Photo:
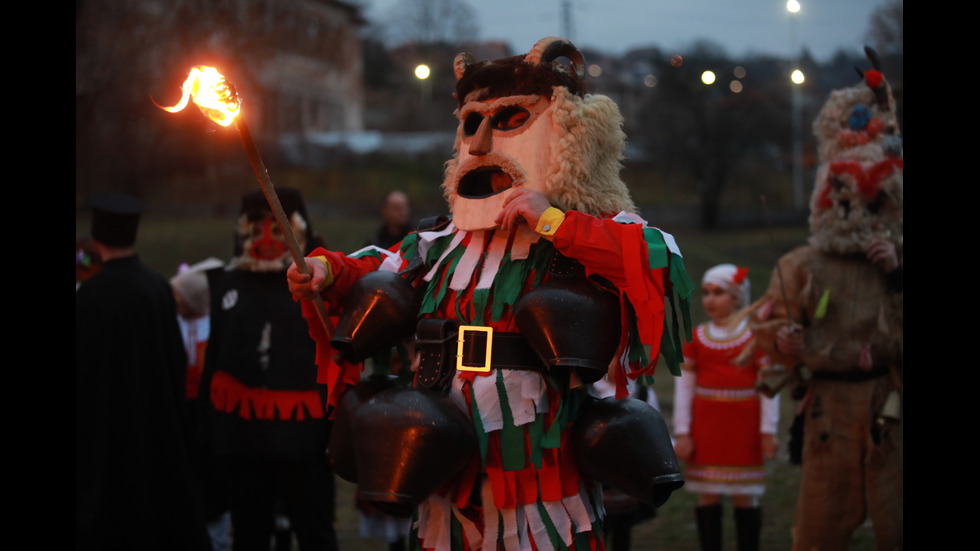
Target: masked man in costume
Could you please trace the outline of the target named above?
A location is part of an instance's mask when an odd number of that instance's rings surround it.
[[[568,40],[549,37],[538,42],[528,54],[477,63],[470,54],[458,54],[455,63],[458,128],[454,156],[447,164],[443,189],[453,217],[449,222],[409,234],[392,253],[372,248],[349,256],[322,249],[307,259],[311,277],[292,267],[288,275],[295,298],[302,299],[309,319],[314,319],[307,299],[319,294],[332,313],[344,308],[344,297],[355,282],[376,270],[419,274],[411,281],[421,296],[411,317],[418,316],[416,386],[427,384],[430,372],[431,327],[450,325],[451,355],[461,349],[462,358],[452,360],[444,390],[474,426],[478,443],[473,458],[453,481],[418,504],[414,535],[423,549],[603,548],[601,485],[582,474],[569,449],[569,433],[588,393],[588,383],[608,375],[617,386],[617,398],[627,397],[627,381],[653,373],[646,346],[663,355],[673,374],[679,374],[681,318],[690,334],[689,299],[692,286],[673,238],[641,220],[619,173],[625,139],[620,111],[608,97],[585,93],[583,57]],[[335,362],[319,324],[311,321],[311,333],[318,336],[321,376],[330,387],[332,404],[360,375],[358,366]],[[546,296],[568,282],[599,307],[577,312],[559,312]],[[571,342],[565,350],[541,351],[562,337]],[[487,343],[485,356],[477,341],[482,337]],[[665,297],[676,310],[669,317]]]
[[[302,549],[332,551],[338,547],[334,526],[334,477],[324,453],[330,429],[325,409],[325,388],[316,383],[315,348],[299,309],[283,280],[291,258],[284,232],[292,232],[303,252],[316,245],[300,192],[283,187],[278,194],[291,227],[281,228],[261,191],[244,195],[236,229],[235,254],[225,270],[209,272],[211,329],[199,397],[209,415],[210,438],[216,463],[222,470],[227,484],[235,550],[268,550],[278,506],[282,507]]]
[[[872,50],[867,50],[874,69],[866,71],[860,84],[832,92],[814,123],[821,161],[811,202],[809,245],[798,247],[779,260],[766,295],[756,303],[752,321],[755,338],[775,362],[794,367],[808,382],[802,410],[803,434],[800,490],[794,526],[794,550],[847,549],[851,536],[870,514],[878,549],[901,549],[903,544],[903,423],[901,406],[903,350],[903,155],[892,94]]]

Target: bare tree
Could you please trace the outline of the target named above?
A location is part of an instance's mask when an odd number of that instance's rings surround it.
[[[871,16],[866,34],[868,40],[880,54],[887,55],[902,54],[904,38],[903,29],[903,0],[890,0],[875,9]]]
[[[777,60],[746,60],[749,77],[744,79],[745,91],[734,93],[722,81],[708,86],[701,82],[701,73],[708,68],[718,74],[733,74],[735,65],[720,46],[703,41],[693,45],[681,63],[663,59],[651,59],[659,81],[637,116],[636,134],[652,160],[664,170],[690,180],[699,205],[699,225],[706,230],[717,229],[721,222],[723,195],[740,174],[740,166],[752,167],[758,161],[769,157],[773,148],[780,149],[790,134],[787,99],[789,95],[784,79],[771,78]]]
[[[428,44],[446,44],[455,45],[467,40],[472,40],[477,36],[479,28],[474,10],[464,0],[401,0],[385,18],[387,24],[387,38],[390,45],[398,45],[407,43]]]
[[[900,127],[904,129],[904,76],[903,49],[904,35],[903,0],[890,0],[876,8],[870,17],[866,37],[870,45],[874,47],[880,56],[883,70],[892,87],[896,102],[896,114],[898,118]]]

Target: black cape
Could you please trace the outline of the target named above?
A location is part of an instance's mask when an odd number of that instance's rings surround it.
[[[168,281],[144,267],[136,256],[106,262],[102,271],[76,290],[76,549],[211,549],[203,517],[198,485],[191,467],[188,428],[183,395],[186,358],[177,322],[175,304]]]

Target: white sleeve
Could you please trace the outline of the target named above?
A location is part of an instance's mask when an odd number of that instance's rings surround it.
[[[645,387],[646,391],[646,402],[650,405],[656,410],[660,411],[660,406],[658,398],[652,386]]]
[[[692,403],[697,380],[697,376],[696,372],[690,369],[681,369],[681,376],[675,380],[675,386],[673,412],[674,435],[685,435],[690,433]]]
[[[770,398],[760,394],[760,433],[767,434],[776,434],[778,431],[778,426],[780,415],[780,394],[777,393],[774,397]]]

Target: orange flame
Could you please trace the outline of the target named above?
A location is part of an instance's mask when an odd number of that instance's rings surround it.
[[[183,96],[178,104],[172,107],[159,106],[164,110],[173,113],[183,110],[191,99],[195,102],[205,115],[218,124],[224,126],[229,126],[240,111],[240,101],[234,87],[214,67],[201,66],[192,68],[188,77],[182,85]]]

